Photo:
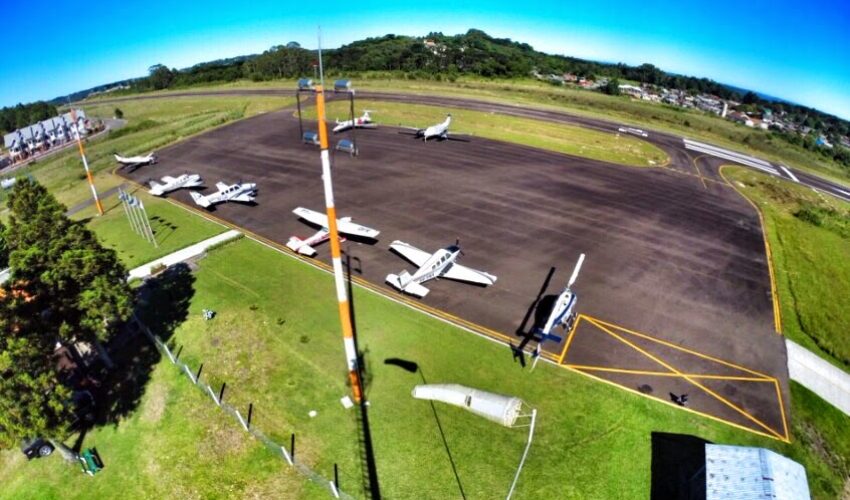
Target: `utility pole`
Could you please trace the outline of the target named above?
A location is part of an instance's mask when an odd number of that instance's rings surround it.
[[[77,143],[87,177],[92,193],[95,204],[99,214],[101,217],[104,213],[102,205],[100,201],[94,184],[92,175],[86,158],[79,128],[79,123],[77,119],[75,110],[71,108],[71,117],[74,123],[74,130],[76,134]]]

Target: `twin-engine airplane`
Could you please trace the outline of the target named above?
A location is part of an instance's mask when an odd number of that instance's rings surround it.
[[[124,157],[114,152],[114,159],[126,169],[131,172],[140,167],[145,165],[154,164],[157,162],[157,158],[154,153],[142,156]]]
[[[430,126],[424,129],[411,127],[402,127],[412,131],[412,134],[417,138],[421,138],[425,141],[435,138],[438,140],[453,140],[465,142],[468,142],[468,139],[449,136],[449,129],[452,119],[451,114],[448,114],[444,122]]]
[[[369,110],[365,110],[363,115],[352,120],[348,120],[340,122],[339,120],[336,121],[336,125],[333,129],[334,133],[342,132],[351,128],[377,128],[376,124],[372,122]]]
[[[238,183],[230,185],[221,182],[216,183],[217,192],[204,196],[194,191],[190,192],[192,198],[197,205],[206,208],[219,203],[233,201],[238,202],[249,203],[254,202],[257,190],[256,183]]]
[[[557,299],[544,326],[534,332],[542,336],[542,341],[551,340],[558,342],[562,341],[562,337],[551,333],[557,326],[563,326],[568,332],[572,327],[576,318],[575,308],[577,301],[577,294],[571,290],[571,286],[575,283],[586,255],[582,253],[579,258],[571,277],[566,287]]]
[[[486,286],[494,284],[498,280],[496,276],[460,265],[455,262],[462,253],[457,242],[453,245],[438,250],[432,254],[419,249],[396,239],[389,247],[420,268],[412,276],[405,270],[398,274],[389,274],[385,281],[400,291],[422,298],[428,294],[429,289],[420,284],[432,279],[442,277],[455,280],[464,281]]]
[[[200,175],[196,174],[184,174],[175,178],[169,176],[161,177],[162,184],[152,180],[148,183],[151,187],[149,193],[156,196],[162,196],[169,192],[184,188],[199,187],[203,185]]]
[[[292,211],[299,217],[322,228],[312,236],[303,240],[295,236],[291,237],[285,246],[303,255],[314,256],[317,251],[312,247],[329,239],[328,220],[327,215],[307,209],[302,207],[298,207]],[[350,235],[374,240],[379,235],[380,231],[351,222],[351,217],[345,217],[337,220],[337,227],[339,232]],[[344,242],[344,237],[339,239]]]

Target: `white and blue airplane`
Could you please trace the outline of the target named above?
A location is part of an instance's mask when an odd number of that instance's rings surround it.
[[[220,182],[216,183],[217,192],[205,196],[195,191],[191,191],[190,194],[194,202],[201,207],[208,208],[215,204],[233,201],[247,203],[254,202],[257,190],[256,183],[238,183],[230,185]]]
[[[544,326],[535,330],[536,333],[542,336],[542,341],[548,340],[561,341],[563,338],[551,332],[558,326],[562,326],[568,331],[572,328],[577,315],[575,311],[577,300],[577,294],[571,290],[571,287],[576,281],[586,255],[582,253],[579,258],[572,275],[565,289],[561,293],[555,303]]]
[[[125,157],[115,153],[113,155],[116,161],[124,168],[131,172],[144,165],[151,165],[157,163],[157,156],[152,152],[147,155],[143,155],[130,157]]]
[[[175,178],[170,176],[165,176],[161,178],[162,184],[153,180],[149,181],[149,185],[151,186],[149,193],[155,196],[162,196],[169,192],[184,188],[201,187],[203,184],[201,177],[197,174],[183,174]]]
[[[496,283],[497,277],[482,271],[475,270],[456,263],[458,256],[462,254],[458,243],[438,250],[433,254],[419,249],[396,239],[389,247],[419,268],[412,276],[405,270],[397,274],[389,274],[385,281],[398,290],[424,299],[430,290],[420,284],[436,278],[445,278],[488,286]]]

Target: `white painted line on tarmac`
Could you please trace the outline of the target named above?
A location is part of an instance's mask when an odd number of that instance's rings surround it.
[[[784,165],[780,165],[780,167],[794,182],[798,183],[800,182],[798,178],[786,167]]]

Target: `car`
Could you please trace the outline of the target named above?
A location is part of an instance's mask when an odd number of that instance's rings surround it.
[[[40,438],[34,438],[24,441],[21,446],[21,450],[29,461],[35,458],[45,457],[51,455],[55,448],[49,441],[39,437]]]

